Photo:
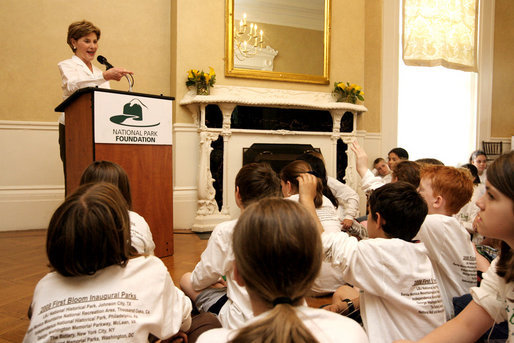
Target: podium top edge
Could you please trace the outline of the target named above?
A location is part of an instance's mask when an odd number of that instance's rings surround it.
[[[130,92],[117,90],[101,88],[97,87],[86,87],[76,91],[70,96],[57,106],[54,110],[56,112],[64,112],[66,107],[74,101],[79,97],[84,94],[96,92],[100,92],[121,94],[137,96],[141,96],[149,98],[154,98],[170,100],[175,100],[175,98],[167,96],[159,95],[149,94],[134,92]]]

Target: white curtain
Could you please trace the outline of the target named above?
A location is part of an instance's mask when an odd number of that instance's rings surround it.
[[[478,12],[478,0],[403,0],[403,59],[405,64],[411,66],[438,66],[465,71],[477,71],[477,34]]]

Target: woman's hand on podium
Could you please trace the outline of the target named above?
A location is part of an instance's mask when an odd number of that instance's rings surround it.
[[[103,72],[103,76],[106,81],[112,80],[119,81],[124,76],[128,74],[133,74],[133,72],[125,69],[123,68],[114,67]]]

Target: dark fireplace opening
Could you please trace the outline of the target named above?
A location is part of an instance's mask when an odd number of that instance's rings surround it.
[[[282,168],[292,161],[296,159],[301,155],[310,151],[320,152],[320,148],[315,148],[309,144],[272,144],[256,143],[248,148],[243,148],[243,165],[245,165],[254,162],[265,162],[269,164],[275,172],[279,173]]]

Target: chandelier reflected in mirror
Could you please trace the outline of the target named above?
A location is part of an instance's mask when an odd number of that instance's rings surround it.
[[[247,22],[247,16],[245,12],[242,19],[239,21],[239,26],[235,25],[234,30],[234,43],[239,53],[235,56],[240,59],[253,57],[263,46],[263,30],[261,29],[258,34],[258,25],[251,22],[249,26]]]

